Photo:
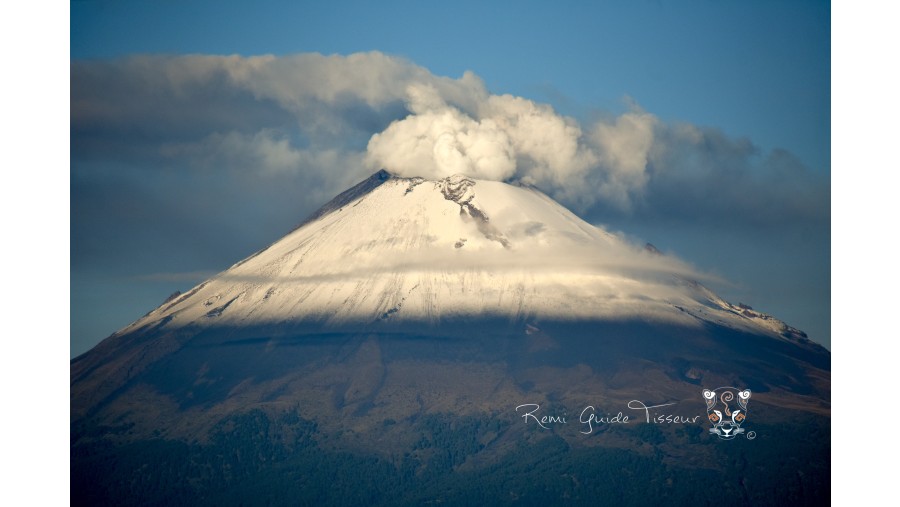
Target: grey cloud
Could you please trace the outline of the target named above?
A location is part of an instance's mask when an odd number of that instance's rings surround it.
[[[732,139],[716,129],[674,124],[657,129],[658,143],[651,152],[649,160],[652,173],[640,206],[635,213],[652,218],[666,217],[690,221],[729,222],[755,226],[813,223],[826,223],[830,218],[830,192],[828,178],[813,173],[791,154],[779,149],[765,154],[747,139]]]
[[[373,52],[342,56],[307,54],[287,56],[138,56],[106,61],[76,61],[71,64],[72,203],[73,264],[104,261],[120,233],[137,221],[158,248],[222,249],[233,255],[247,254],[265,241],[275,239],[332,196],[381,167],[407,176],[443,176],[456,171],[487,179],[517,179],[535,185],[568,206],[599,221],[628,217],[723,221],[738,225],[828,220],[828,182],[816,178],[786,151],[763,153],[749,141],[731,138],[714,129],[667,123],[634,105],[625,113],[585,122],[558,114],[552,107],[520,97],[490,94],[479,77],[469,71],[458,79],[437,76],[407,60]],[[137,239],[131,247],[137,256],[150,255]],[[127,254],[125,245],[118,245],[115,254]],[[202,245],[189,241],[202,236]]]

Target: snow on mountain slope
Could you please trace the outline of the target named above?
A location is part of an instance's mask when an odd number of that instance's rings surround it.
[[[584,221],[536,189],[457,176],[437,181],[394,177],[382,170],[339,196],[282,239],[148,314],[119,333],[146,325],[175,326],[227,326],[311,324],[330,326],[373,326],[412,323],[439,324],[458,317],[498,317],[513,323],[534,323],[544,319],[642,319],[698,326],[704,321],[770,335],[796,339],[805,335],[766,315],[729,304],[698,283],[692,270],[680,261],[634,245]]]

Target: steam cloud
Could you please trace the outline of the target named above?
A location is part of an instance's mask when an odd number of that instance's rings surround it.
[[[747,140],[731,139],[717,130],[686,124],[668,124],[633,103],[625,113],[584,124],[524,97],[490,94],[480,78],[470,71],[458,79],[436,76],[409,61],[375,52],[340,56],[305,54],[289,56],[136,56],[114,61],[72,62],[72,136],[74,164],[112,158],[154,169],[176,166],[189,173],[197,170],[228,172],[268,179],[272,187],[302,183],[316,190],[319,203],[381,167],[402,176],[440,178],[459,173],[475,178],[495,180],[517,179],[537,186],[577,212],[597,208],[618,213],[638,213],[648,216],[729,216],[758,221],[827,218],[828,185],[824,178],[817,178],[785,151],[763,154]],[[266,182],[256,181],[251,186],[261,188]]]
[[[586,135],[577,121],[557,114],[550,106],[512,95],[490,95],[482,87],[471,87],[475,93],[467,100],[471,111],[467,112],[427,84],[414,83],[407,87],[406,106],[412,114],[391,124],[383,132],[373,135],[367,146],[367,162],[371,168],[383,167],[399,175],[437,179],[459,173],[476,178],[502,181],[514,178],[562,194],[570,200],[589,202],[596,194],[623,208],[629,208],[633,194],[641,191],[648,180],[649,151],[653,145],[654,129],[659,123],[654,116],[638,110],[624,114],[610,123],[597,123]],[[589,189],[583,184],[589,172],[600,185]]]

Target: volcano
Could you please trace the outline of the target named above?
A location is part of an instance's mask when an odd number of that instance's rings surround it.
[[[745,304],[730,304],[699,283],[701,276],[683,262],[589,224],[531,186],[453,176],[437,181],[397,177],[381,170],[330,201],[285,237],[183,294],[178,294],[71,362],[71,495],[74,504],[264,504],[268,505],[587,504],[609,501],[636,506],[660,501],[818,504],[830,497],[830,353],[798,330]],[[731,385],[745,404],[725,406],[725,418],[740,415],[742,438],[721,438],[704,393]]]

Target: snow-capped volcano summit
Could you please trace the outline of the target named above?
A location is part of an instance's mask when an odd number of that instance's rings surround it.
[[[622,474],[641,477],[640,486],[665,484],[660,494],[706,504],[719,498],[684,496],[697,483],[732,484],[729,495],[740,498],[745,484],[768,485],[757,503],[802,488],[827,488],[830,394],[830,353],[783,323],[744,305],[731,305],[701,285],[688,265],[585,222],[537,190],[524,186],[455,176],[435,181],[396,177],[381,171],[332,200],[284,238],[156,309],[72,361],[70,374],[72,483],[77,504],[290,505],[371,505],[372,491],[379,490],[381,505],[496,504],[510,499],[511,480],[526,480],[527,491],[562,491],[560,498],[576,498],[568,491],[599,477],[611,477],[596,494],[579,493],[587,506],[620,487]],[[762,438],[734,452],[768,452],[753,465],[709,471],[729,453],[708,434],[702,389],[734,385],[753,393],[751,425]],[[628,424],[597,423],[586,435],[582,425],[586,411],[607,421],[618,411]],[[485,490],[487,500],[453,500],[456,491]],[[544,415],[558,417],[552,427],[533,424]],[[526,504],[545,503],[537,493],[521,498]],[[521,407],[541,412],[523,421]],[[634,411],[635,399],[645,403],[646,414]],[[678,415],[678,424],[661,424]]]
[[[697,283],[690,266],[590,225],[533,187],[454,176],[437,181],[395,177],[381,170],[325,205],[303,224],[273,244],[160,307],[120,332],[125,333],[148,325],[164,327],[279,326],[309,325],[350,328],[419,324],[436,325],[463,317],[488,317],[521,326],[548,319],[565,321],[588,319],[637,319],[697,326],[708,321],[736,329],[786,337],[803,338],[802,333],[769,316],[729,304]]]

